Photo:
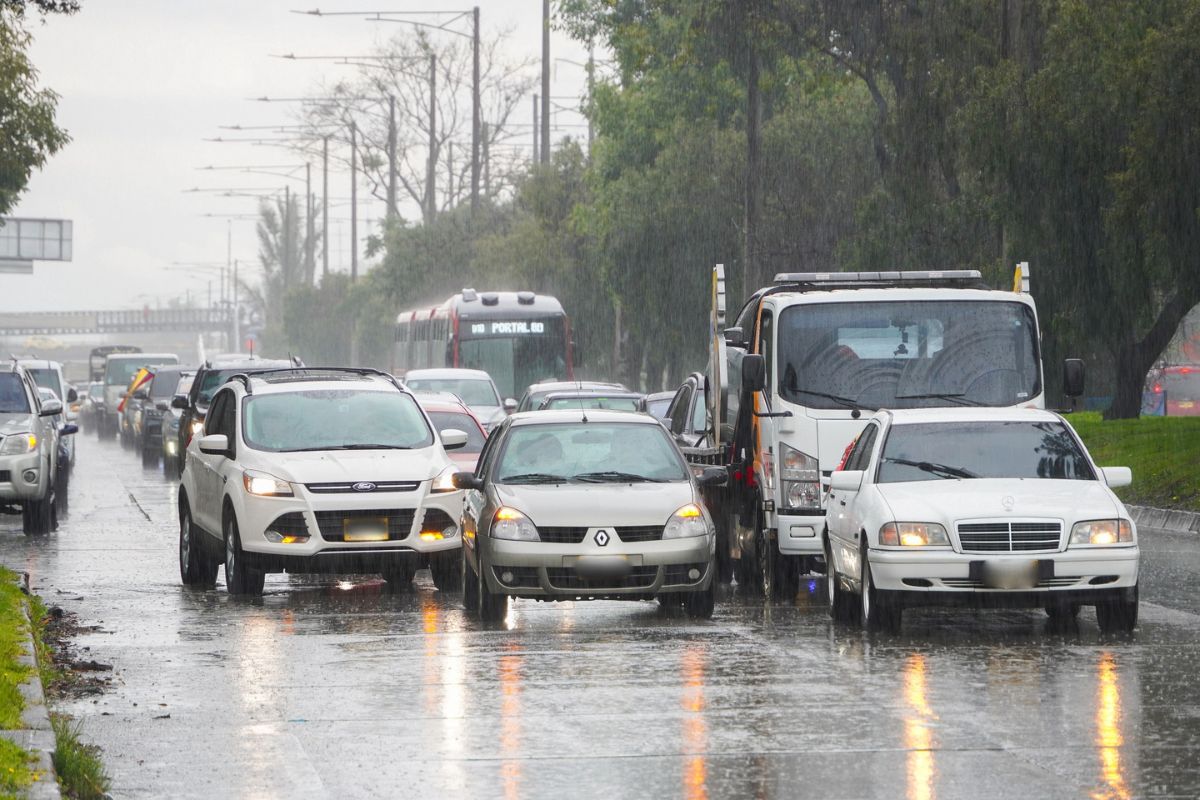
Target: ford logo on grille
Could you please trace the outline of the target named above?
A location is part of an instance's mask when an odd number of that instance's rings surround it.
[[[371,482],[355,482],[351,488],[357,492],[370,492],[375,491],[377,487],[375,483]]]

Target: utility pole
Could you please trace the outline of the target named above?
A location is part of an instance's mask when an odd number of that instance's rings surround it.
[[[533,115],[532,119],[533,141],[533,163],[536,164],[540,162],[539,151],[539,95],[533,94]]]
[[[351,282],[353,283],[357,280],[358,262],[357,213],[357,135],[355,122],[351,119],[350,126],[351,160],[351,262]]]
[[[306,174],[306,191],[305,195],[306,201],[305,210],[306,230],[305,253],[305,281],[312,285],[315,271],[314,237],[313,205],[311,187],[311,164],[306,162],[305,166]]]
[[[290,185],[285,184],[285,201],[281,226],[283,250],[281,265],[282,284],[285,291],[289,288],[290,242]]]
[[[488,124],[484,121],[481,125],[482,151],[482,167],[483,195],[485,199],[490,199],[490,169],[489,148],[488,144],[489,134]]]
[[[756,261],[757,234],[760,203],[759,131],[761,123],[761,105],[759,87],[759,68],[758,55],[751,45],[748,68],[747,85],[746,163],[746,178],[744,204],[743,282],[746,287],[755,287],[763,285]]]
[[[436,213],[436,178],[437,144],[436,131],[437,123],[436,84],[436,72],[437,58],[435,54],[430,54],[430,95],[429,118],[429,151],[427,168],[426,191],[426,206],[425,215],[427,224],[432,222]]]
[[[542,60],[541,133],[541,163],[549,163],[551,146],[550,115],[550,0],[543,0]]]
[[[322,232],[323,278],[327,276],[329,271],[329,256],[328,199],[329,195],[328,186],[328,153],[329,135],[322,136],[323,144],[323,150],[322,155],[323,161]]]
[[[454,179],[455,175],[454,170],[454,141],[449,141],[448,146],[447,171],[448,179],[447,193],[448,203],[454,204],[455,192]]]
[[[237,352],[241,350],[240,327],[240,311],[238,289],[238,261],[234,259],[233,266],[233,341],[231,351]]]
[[[389,170],[387,192],[387,207],[386,216],[389,221],[397,217],[397,182],[396,163],[397,133],[395,111],[395,95],[389,97],[388,141],[387,146],[388,166]]]
[[[231,268],[232,236],[232,220],[227,220],[227,259],[225,267],[225,272]],[[237,339],[235,334],[229,348],[232,351],[237,350],[236,344]],[[236,298],[236,288],[233,293]],[[224,278],[224,270],[221,277]]]
[[[594,73],[595,69],[594,52],[594,41],[589,39],[589,46],[587,68],[588,115],[588,156],[590,160],[594,136],[594,126],[593,122],[594,110],[593,106],[594,100]]]
[[[473,117],[472,140],[471,195],[471,211],[473,216],[478,211],[481,167],[480,161],[481,135],[481,107],[480,86],[481,80],[480,57],[480,8],[476,5],[473,9]]]

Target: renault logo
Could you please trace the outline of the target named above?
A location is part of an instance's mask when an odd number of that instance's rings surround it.
[[[600,529],[595,535],[594,540],[597,545],[602,547],[607,545],[610,539],[610,537],[606,530]]]
[[[352,485],[352,489],[357,492],[372,492],[376,490],[376,484],[372,482],[357,482]]]

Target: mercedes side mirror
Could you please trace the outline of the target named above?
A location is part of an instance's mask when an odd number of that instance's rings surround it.
[[[860,470],[841,470],[832,472],[831,479],[831,490],[856,492],[861,488],[864,472]]]
[[[765,387],[765,362],[761,354],[748,354],[742,358],[741,367],[741,387],[743,392],[750,393],[762,391]]]
[[[457,429],[445,429],[438,433],[445,450],[456,450],[465,447],[468,442],[468,434],[464,431]]]
[[[482,490],[484,483],[483,478],[478,478],[471,472],[461,471],[453,474],[452,479],[452,483],[457,489],[464,490]]]
[[[1083,395],[1085,388],[1085,366],[1082,359],[1074,358],[1068,358],[1063,361],[1063,394],[1069,398],[1077,398]]]
[[[1132,481],[1132,473],[1130,467],[1102,467],[1101,471],[1106,484],[1111,488],[1118,488],[1131,485]]]

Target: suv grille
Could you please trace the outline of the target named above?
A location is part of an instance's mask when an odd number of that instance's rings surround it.
[[[542,542],[580,544],[587,534],[588,527],[539,527],[538,532]]]
[[[989,553],[994,552],[1017,552],[1059,550],[1062,528],[1058,521],[1020,522],[996,521],[998,522],[962,523],[956,527],[963,552]]]
[[[315,515],[322,538],[327,541],[338,542],[344,541],[344,520],[351,519],[388,517],[388,541],[396,541],[405,539],[409,536],[415,516],[415,509],[370,509],[362,510],[315,511]]]
[[[369,492],[358,492],[353,488],[357,482],[312,483],[304,485],[309,492],[316,494],[357,493],[402,492],[413,491],[418,488],[420,482],[396,481],[390,482],[360,482],[364,483],[373,483],[375,488]]]
[[[663,526],[655,526],[616,527],[616,531],[622,542],[631,543],[661,540],[664,530]]]
[[[657,578],[659,568],[655,566],[633,567],[628,576],[618,577],[582,577],[572,568],[547,568],[547,577],[550,584],[556,588],[598,591],[617,589],[626,589],[649,588]]]
[[[6,483],[11,482],[11,475],[10,471],[6,470],[0,470],[0,482]]]

